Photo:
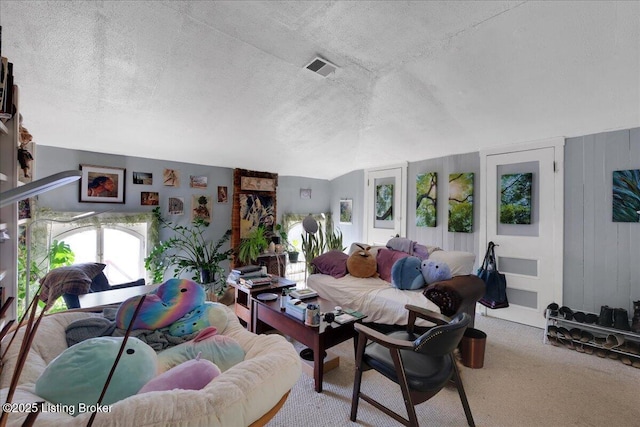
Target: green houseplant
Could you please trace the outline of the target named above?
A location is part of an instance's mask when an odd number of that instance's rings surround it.
[[[241,263],[246,265],[249,264],[256,263],[258,256],[262,254],[269,244],[265,227],[263,225],[259,225],[253,229],[246,238],[242,239],[238,247],[237,253],[238,259]]]
[[[206,240],[204,233],[210,223],[197,217],[192,224],[188,226],[178,225],[163,218],[158,207],[153,210],[155,218],[161,227],[173,231],[174,235],[165,241],[159,241],[152,249],[149,255],[145,260],[145,268],[152,273],[152,280],[156,283],[163,282],[164,272],[173,265],[173,277],[179,277],[183,272],[193,273],[193,280],[204,285],[207,292],[212,291],[220,297],[227,289],[225,271],[221,265],[223,261],[229,260],[233,249],[222,250],[223,245],[231,238],[231,229],[227,230],[216,242]]]

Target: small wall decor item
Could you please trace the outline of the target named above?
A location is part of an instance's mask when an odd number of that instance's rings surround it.
[[[210,196],[202,195],[192,195],[192,214],[191,218],[192,222],[197,219],[201,219],[208,223],[212,222],[211,221],[212,214],[212,199]]]
[[[180,182],[179,171],[178,171],[174,169],[164,169],[163,176],[163,184],[166,186],[178,187],[180,186]]]
[[[81,164],[80,167],[82,173],[80,183],[80,202],[120,203],[125,203],[125,168],[119,168],[100,166]]]
[[[339,224],[352,224],[352,209],[353,199],[341,199],[340,202],[340,211]]]
[[[253,229],[261,225],[268,231],[272,231],[275,224],[276,213],[275,210],[275,197],[271,195],[261,194],[239,194],[240,216],[240,238],[243,239],[248,237]]]
[[[226,186],[218,186],[217,189],[217,199],[218,203],[228,203],[228,190]]]
[[[135,172],[134,170],[133,175],[133,184],[144,185],[152,185],[153,183],[152,173],[146,172]]]
[[[182,215],[184,212],[184,198],[180,197],[169,197],[168,200],[168,213],[172,215]]]
[[[433,172],[421,174],[416,176],[416,226],[421,227],[435,227],[437,223],[437,173]]]
[[[310,189],[300,189],[300,198],[303,199],[311,199],[312,190]]]
[[[393,210],[394,188],[394,184],[382,184],[376,186],[376,200],[375,202],[376,220],[393,220]]]
[[[276,191],[275,179],[271,178],[256,177],[248,176],[241,176],[241,190],[254,191],[267,191],[271,192]]]
[[[500,219],[500,223],[505,224],[531,224],[531,202],[533,173],[517,173],[515,174],[506,174],[501,176],[501,182]]]
[[[191,175],[190,178],[190,187],[193,188],[207,188],[207,184],[208,178],[205,176],[195,176]]]
[[[141,192],[141,205],[154,206],[158,206],[159,204],[159,193],[157,192]]]
[[[462,232],[471,233],[473,230],[473,201],[474,179],[474,173],[457,173],[449,175],[449,193],[448,232]]]
[[[612,212],[613,222],[640,222],[640,168],[633,170],[622,170],[613,172],[613,189]]]

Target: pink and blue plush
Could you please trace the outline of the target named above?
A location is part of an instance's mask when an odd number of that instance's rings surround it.
[[[153,330],[166,327],[180,319],[188,313],[205,302],[205,290],[198,284],[190,280],[182,279],[169,279],[151,293],[147,294],[139,313],[133,324],[133,329],[140,329]],[[116,315],[116,327],[122,329],[127,329],[141,297],[137,296],[129,299],[122,303]]]
[[[430,284],[441,281],[451,279],[452,275],[449,266],[445,263],[441,261],[430,260],[426,260],[422,262],[421,268],[422,274],[426,283]]]
[[[395,261],[391,269],[391,282],[396,288],[404,290],[414,290],[423,287],[425,284],[421,269],[421,259],[414,256],[406,256]]]

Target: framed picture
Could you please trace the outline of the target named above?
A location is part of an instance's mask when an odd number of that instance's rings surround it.
[[[159,193],[157,192],[141,192],[141,205],[154,206],[158,206],[159,204]]]
[[[133,184],[142,185],[152,185],[153,183],[152,173],[146,172],[135,172],[134,170],[133,175]]]
[[[352,224],[352,209],[353,199],[341,199],[340,202],[340,209],[339,224]]]
[[[435,227],[437,223],[437,173],[433,172],[416,175],[416,226],[421,227]]]
[[[473,232],[473,203],[474,181],[474,173],[456,173],[449,175],[449,197],[448,202],[449,206],[448,219],[448,232],[462,232],[469,233]]]
[[[193,188],[207,188],[208,177],[204,176],[195,176],[191,175],[190,178],[190,187]]]
[[[179,171],[178,171],[174,169],[164,169],[163,174],[163,182],[164,186],[180,187],[180,180]]]
[[[192,222],[198,219],[202,219],[207,223],[211,223],[212,213],[212,197],[205,195],[192,195],[192,203],[191,218]]]
[[[532,202],[531,204],[532,193],[533,173],[516,173],[514,174],[507,174],[501,175],[500,182],[501,182],[500,219],[500,224],[531,224]]]
[[[79,202],[118,203],[125,204],[125,169],[111,167],[80,164],[81,174],[82,172],[80,183],[80,193]]]
[[[228,201],[228,190],[226,186],[218,186],[217,189],[217,199],[218,203],[227,203]]]
[[[310,189],[300,189],[300,198],[303,199],[311,199],[311,194],[312,190]]]
[[[394,184],[382,184],[376,186],[375,212],[375,216],[376,220],[384,220],[389,221],[393,220],[393,218]]]
[[[632,170],[623,170],[613,171],[612,184],[612,218],[613,222],[633,222],[640,223],[640,169],[634,169]]]
[[[241,190],[254,191],[265,191],[272,192],[276,191],[275,179],[271,178],[253,177],[247,176],[241,176]]]
[[[171,215],[183,215],[184,213],[184,198],[180,197],[169,197],[168,200],[168,213]]]

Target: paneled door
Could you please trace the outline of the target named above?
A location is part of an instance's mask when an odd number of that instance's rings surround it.
[[[365,172],[365,209],[364,234],[366,242],[373,245],[385,245],[389,239],[397,235],[406,238],[406,220],[407,164],[375,169],[370,169]]]
[[[489,153],[483,155],[486,223],[486,231],[479,250],[483,256],[488,242],[492,241],[497,245],[495,251],[499,270],[506,275],[509,307],[500,309],[481,308],[487,315],[539,327],[544,327],[544,311],[550,302],[562,303],[563,211],[563,176],[561,169],[563,154],[563,139],[555,144],[502,153]]]

